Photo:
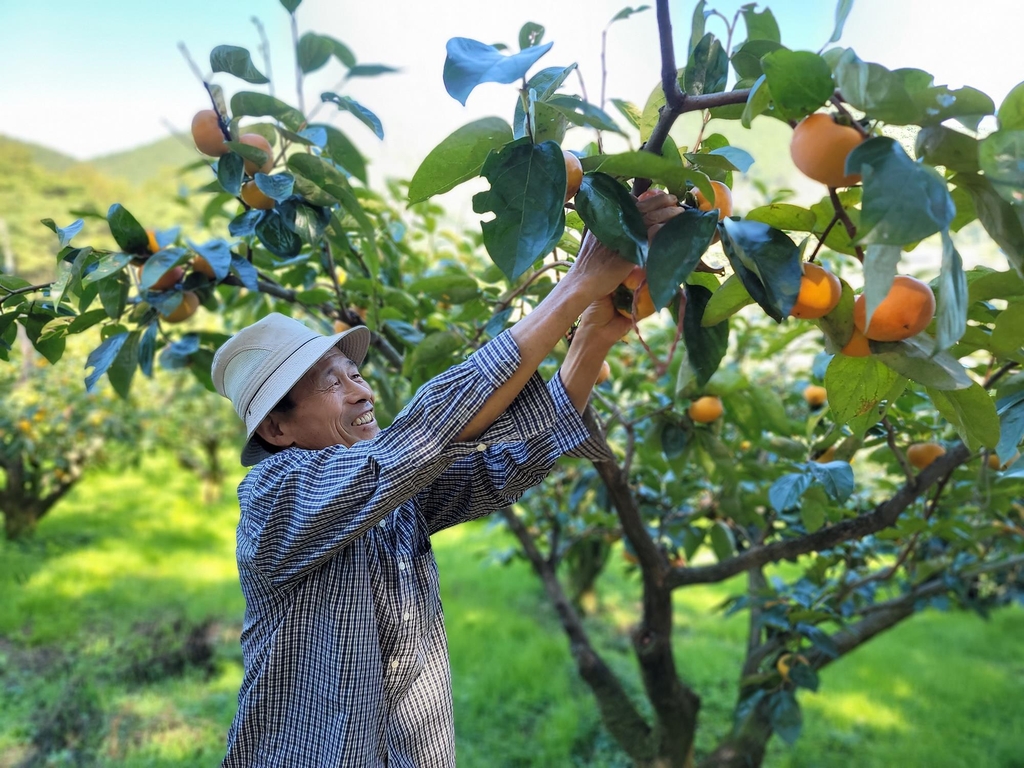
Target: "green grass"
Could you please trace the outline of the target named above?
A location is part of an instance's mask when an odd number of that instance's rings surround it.
[[[25,545],[0,543],[0,766],[15,765],[43,745],[52,764],[75,763],[105,766],[210,766],[219,761],[242,673],[238,636],[243,607],[234,566],[235,474],[217,505],[202,505],[199,484],[163,456],[146,460],[139,472],[91,474],[42,524],[35,539]],[[793,749],[774,739],[766,765],[781,768],[821,766],[1024,766],[1024,642],[1024,610],[1004,610],[987,622],[973,615],[929,613],[914,618],[822,672],[821,691],[801,694],[805,720],[804,734]],[[500,528],[484,522],[456,528],[435,538],[450,645],[460,766],[628,766],[602,729],[589,691],[577,676],[563,634],[539,584],[522,560],[499,566],[489,553],[512,543]],[[679,670],[703,697],[698,750],[707,751],[728,727],[745,635],[745,616],[723,618],[713,610],[741,581],[678,592],[676,641]],[[591,628],[599,648],[644,707],[627,633],[636,615],[637,579],[615,555],[601,582],[602,603]],[[162,673],[162,665],[176,647],[165,633],[173,625],[180,636],[199,626],[212,640],[213,660]]]

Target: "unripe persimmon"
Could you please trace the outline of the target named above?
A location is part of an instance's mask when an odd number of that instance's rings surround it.
[[[268,175],[273,167],[273,156],[270,144],[266,138],[259,134],[253,133],[249,133],[239,136],[239,142],[253,147],[262,151],[266,154],[267,158],[263,164],[259,166],[255,163],[247,159],[244,160],[244,169],[246,174],[254,176],[257,171]]]
[[[263,193],[256,185],[255,181],[249,181],[242,185],[241,194],[242,200],[248,205],[253,208],[264,210],[273,209],[276,203],[273,199]]]
[[[175,309],[164,317],[165,321],[171,323],[180,323],[192,316],[196,311],[199,306],[200,302],[197,294],[191,291],[185,291],[182,296],[182,301]]]
[[[230,148],[224,143],[225,139],[217,112],[211,109],[200,110],[193,118],[191,130],[195,145],[199,151],[208,156],[215,157],[220,157],[229,152]]]
[[[906,455],[909,462],[916,468],[920,470],[925,469],[939,457],[945,454],[946,450],[942,445],[932,442],[926,443],[917,443],[910,446],[907,450]]]
[[[829,114],[815,113],[802,120],[793,131],[790,147],[791,156],[796,167],[807,177],[831,187],[847,187],[858,183],[862,179],[859,174],[845,174],[846,160],[851,151],[862,142],[864,137],[854,128],[837,124]]]
[[[564,203],[567,202],[574,197],[581,187],[583,175],[583,171],[581,163],[578,157],[574,154],[566,150],[563,150],[563,155],[565,166],[567,183]]]
[[[838,278],[828,270],[817,264],[806,262],[802,265],[803,274],[797,299],[790,312],[790,316],[801,319],[817,319],[829,314],[838,304],[842,295],[842,286]]]
[[[714,421],[721,417],[724,412],[724,407],[719,397],[711,396],[703,396],[692,402],[688,409],[688,415],[694,422],[707,424]]]
[[[866,310],[866,298],[863,293],[855,300],[853,316],[855,325],[868,339],[878,341],[899,341],[918,334],[926,328],[934,316],[936,307],[934,294],[927,284],[913,277],[898,275],[894,280],[889,292],[876,309],[872,317],[870,327],[865,328]]]

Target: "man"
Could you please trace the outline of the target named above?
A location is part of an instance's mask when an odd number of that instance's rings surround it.
[[[238,488],[241,514],[237,532],[237,561],[247,608],[241,637],[245,672],[223,766],[384,766],[395,767],[452,766],[455,761],[449,662],[430,534],[505,507],[543,479],[561,454],[607,459],[606,450],[591,438],[580,417],[606,354],[631,326],[613,307],[609,295],[633,267],[589,236],[573,266],[534,310],[461,363],[425,384],[389,427],[381,430],[374,417],[374,393],[358,372],[370,339],[365,326],[326,338],[281,315],[271,315],[237,334],[219,349],[212,364],[217,392],[229,398],[248,429],[242,464],[254,466]],[[577,319],[581,321],[560,371],[545,386],[536,369]],[[662,195],[638,202],[651,233],[680,210],[673,196]]]

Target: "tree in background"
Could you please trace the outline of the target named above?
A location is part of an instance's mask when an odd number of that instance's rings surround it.
[[[483,82],[518,83],[510,120],[486,117],[456,130],[426,157],[408,185],[371,186],[363,154],[340,128],[315,119],[326,108],[382,137],[384,128],[370,109],[343,93],[327,92],[307,111],[301,77],[326,66],[342,68],[343,81],[392,73],[386,65],[361,63],[342,41],[294,28],[297,0],[281,0],[293,20],[298,107],[257,89],[226,94],[196,67],[213,107],[196,116],[192,133],[214,176],[202,194],[204,219],[230,235],[202,240],[181,229],[149,231],[120,203],[105,216],[116,250],[71,245],[83,225],[46,222],[60,240],[56,279],[43,285],[0,274],[0,357],[20,326],[40,354],[56,363],[69,336],[86,333],[100,341],[88,358],[89,387],[105,374],[118,394],[129,396],[136,370],[187,369],[208,388],[211,356],[229,333],[275,310],[297,315],[323,330],[366,323],[373,337],[368,374],[380,389],[378,416],[386,424],[415,388],[529,311],[569,266],[587,229],[637,266],[615,296],[638,336],[617,353],[586,417],[615,453],[616,462],[565,466],[552,483],[504,517],[556,608],[582,679],[590,686],[608,732],[634,764],[653,766],[758,766],[773,734],[792,742],[802,730],[798,689],[818,690],[820,669],[929,605],[956,604],[983,612],[1019,598],[1024,549],[1020,499],[1023,468],[1013,463],[1024,433],[1024,331],[1024,178],[1021,174],[1024,86],[1015,88],[999,108],[980,90],[937,86],[926,72],[863,62],[852,49],[788,50],[770,11],[744,6],[731,20],[697,2],[682,69],[677,64],[667,0],[656,2],[662,77],[642,106],[611,98],[626,127],[605,110],[604,87],[595,101],[568,92],[576,64],[533,69],[552,47],[537,23],[521,28],[518,52],[464,38],[450,39],[443,78],[448,92],[462,103]],[[748,584],[726,607],[749,615],[747,655],[737,674],[733,723],[704,722],[716,745],[696,752],[701,695],[679,670],[673,644],[675,591],[738,577]],[[792,159],[804,174],[823,185],[821,201],[804,208],[765,188],[766,204],[737,216],[730,188],[756,159],[712,130],[712,119],[733,120],[756,133],[768,120],[792,126]],[[592,641],[584,613],[598,604],[599,576],[619,542],[638,577],[639,608],[631,638],[646,701],[638,703]],[[447,233],[432,197],[476,176],[491,182],[474,200],[474,211],[487,215],[479,233]],[[977,220],[1010,267],[965,270],[953,236]],[[684,210],[648,241],[633,199],[663,189],[677,196]],[[218,46],[209,67],[260,88],[269,83],[245,48]],[[904,253],[935,234],[942,244],[938,257],[922,265],[929,282],[896,273]],[[568,129],[594,133],[594,141],[578,154],[560,148]],[[691,111],[702,117],[696,136],[672,136],[675,120]],[[838,40],[852,3],[840,0],[830,45]],[[610,133],[642,149],[606,153]],[[995,117],[995,131],[979,131],[983,117]],[[617,13],[614,24],[647,9]]]

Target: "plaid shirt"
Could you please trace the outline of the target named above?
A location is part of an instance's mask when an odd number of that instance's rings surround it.
[[[606,460],[607,448],[591,437],[556,373],[548,385],[536,374],[512,404],[476,442],[459,443],[455,439],[494,391],[511,377],[519,364],[519,349],[506,331],[461,363],[425,384],[389,427],[370,440],[319,450],[285,449],[255,466],[239,486],[241,516],[237,531],[237,559],[246,608],[241,640],[245,671],[223,766],[311,767],[344,766],[450,766],[455,764],[450,673],[437,570],[428,536],[447,527],[488,514],[511,503],[543,479],[561,454]]]

